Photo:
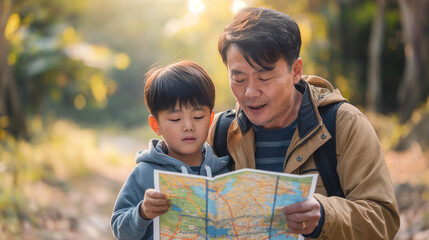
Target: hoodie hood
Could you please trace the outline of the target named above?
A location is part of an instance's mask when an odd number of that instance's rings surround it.
[[[149,142],[149,150],[145,151],[141,150],[137,152],[135,160],[137,164],[143,162],[152,165],[154,168],[164,170],[176,172],[189,173],[202,175],[211,177],[210,176],[212,172],[214,176],[215,175],[225,172],[226,167],[228,163],[228,156],[217,158],[212,149],[208,143],[206,143],[202,146],[203,160],[200,171],[199,173],[193,171],[191,168],[181,161],[170,156],[166,154],[164,149],[166,148],[165,142],[163,140],[155,139],[151,139]]]
[[[310,88],[311,88],[312,97],[315,103],[316,107],[321,106],[325,106],[334,103],[344,101],[348,102],[346,98],[343,97],[339,90],[340,89],[334,89],[330,82],[320,77],[312,75],[304,75],[303,74],[302,79],[308,83]]]

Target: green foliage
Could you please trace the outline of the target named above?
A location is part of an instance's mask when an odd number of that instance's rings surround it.
[[[230,91],[226,69],[217,52],[217,40],[222,29],[233,17],[232,7],[240,5],[238,1],[223,0],[219,1],[198,1],[174,0],[150,1],[80,0],[72,2],[40,0],[22,0],[15,3],[13,12],[19,15],[20,22],[10,41],[11,47],[10,56],[21,91],[23,104],[30,115],[39,114],[45,119],[50,115],[55,115],[59,118],[71,118],[81,123],[104,126],[111,124],[130,128],[145,122],[148,114],[143,97],[143,76],[150,66],[170,63],[180,59],[191,59],[202,65],[213,78],[217,90],[216,111],[234,107],[234,99]],[[368,42],[372,22],[377,9],[374,1],[353,2],[321,1],[316,3],[309,1],[259,1],[240,1],[248,6],[261,6],[270,7],[289,14],[295,18],[300,26],[303,40],[301,55],[304,61],[304,74],[314,74],[322,76],[338,87],[355,105],[364,105],[367,72]],[[396,94],[401,80],[404,62],[398,6],[392,1],[388,1],[385,17],[386,23],[382,67],[383,100],[382,107],[383,113],[393,112],[397,109]],[[192,7],[191,2],[198,5]]]
[[[132,156],[126,156],[118,152],[114,148],[100,149],[98,145],[98,137],[95,131],[80,128],[70,122],[62,121],[55,122],[49,129],[39,129],[39,120],[35,119],[32,124],[35,137],[29,142],[21,140],[16,140],[8,135],[0,144],[0,198],[0,238],[2,238],[2,233],[16,235],[22,228],[23,224],[30,224],[37,228],[43,219],[38,215],[50,208],[53,188],[62,191],[67,191],[75,179],[83,179],[97,172],[109,171],[120,166],[129,166],[134,161],[123,161],[123,159],[132,159]]]

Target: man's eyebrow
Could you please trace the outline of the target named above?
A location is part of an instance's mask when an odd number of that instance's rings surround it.
[[[271,71],[263,68],[259,68],[255,70],[257,71],[255,72],[260,73],[265,73]]]
[[[235,70],[231,70],[231,75],[235,75],[244,74],[242,71],[238,70],[237,70],[233,69]]]

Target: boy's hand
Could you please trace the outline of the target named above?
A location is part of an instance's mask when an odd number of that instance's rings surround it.
[[[170,202],[167,198],[167,195],[159,192],[154,189],[147,189],[145,193],[143,202],[141,205],[140,210],[140,214],[142,218],[147,219],[152,219],[163,214],[167,212],[170,206]]]

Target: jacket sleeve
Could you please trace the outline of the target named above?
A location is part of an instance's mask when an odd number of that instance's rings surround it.
[[[151,227],[153,220],[148,220],[144,219],[140,216],[139,209],[143,201],[144,194],[146,189],[142,187],[139,183],[138,179],[142,179],[136,166],[124,184],[117,198],[111,219],[111,227],[116,238],[122,240],[141,239],[153,234]]]
[[[393,187],[379,140],[372,126],[365,116],[356,108],[349,104],[343,104],[338,111],[336,134],[337,157],[338,161],[337,170],[346,198],[334,197],[327,197],[320,194],[314,195],[323,207],[325,214],[324,224],[318,239],[393,239],[398,231],[400,223],[398,209]]]

